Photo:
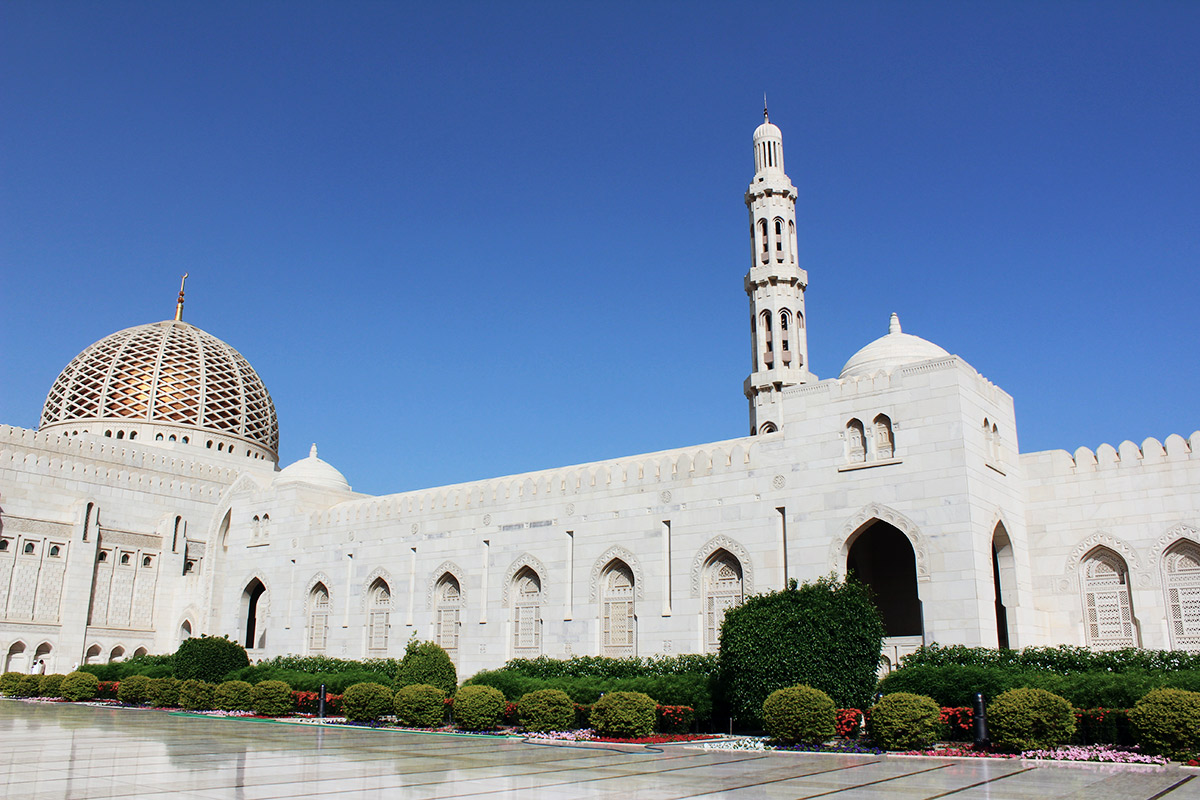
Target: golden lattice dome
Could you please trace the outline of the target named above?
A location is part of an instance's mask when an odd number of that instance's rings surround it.
[[[49,391],[38,429],[74,434],[82,431],[94,434],[192,444],[234,454],[277,460],[278,426],[275,408],[267,389],[247,360],[233,348],[206,332],[178,319],[133,327],[111,334],[83,350],[61,373]]]

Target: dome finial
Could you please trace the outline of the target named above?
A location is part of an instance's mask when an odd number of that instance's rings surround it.
[[[890,318],[889,327],[889,334],[897,334],[902,332],[900,322],[897,313],[892,313]]]
[[[177,300],[177,305],[174,317],[175,321],[182,321],[182,315],[184,303],[184,286],[189,273],[185,272],[181,279],[180,289]]]
[[[310,450],[309,457],[316,458],[318,454],[317,447],[316,443],[312,443]]]
[[[768,106],[767,101],[767,95],[764,91],[764,122],[769,122]]]

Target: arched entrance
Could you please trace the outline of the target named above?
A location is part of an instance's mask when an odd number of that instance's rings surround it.
[[[248,649],[253,649],[258,646],[259,633],[261,634],[258,616],[259,610],[259,602],[266,590],[265,586],[258,578],[254,578],[246,587],[243,593],[243,606],[246,612],[245,617],[245,633],[244,646]]]
[[[907,537],[898,528],[879,520],[874,520],[862,528],[851,544],[847,558],[847,572],[871,588],[873,597],[883,619],[886,637],[923,636],[923,617],[918,591],[915,553]]]
[[[992,557],[995,598],[995,611],[997,626],[997,642],[1000,649],[1010,649],[1010,639],[1008,607],[1015,598],[1015,567],[1012,542],[1003,524],[999,522],[994,530],[992,545]]]

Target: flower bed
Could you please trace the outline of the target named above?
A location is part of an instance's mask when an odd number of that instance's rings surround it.
[[[1090,746],[1072,746],[1056,748],[1052,750],[1038,750],[1026,751],[1021,754],[1023,758],[1038,760],[1116,763],[1137,764],[1151,764],[1164,765],[1168,763],[1167,759],[1161,756],[1143,754],[1134,749],[1119,748],[1111,745],[1094,745]]]

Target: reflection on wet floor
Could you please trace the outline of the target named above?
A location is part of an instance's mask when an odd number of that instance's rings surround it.
[[[1001,798],[1043,800],[1051,798],[1200,800],[1200,773],[1194,770],[1082,765],[1041,765],[1005,760],[942,760],[868,756],[716,751],[680,746],[652,748],[526,743],[516,739],[409,733],[203,717],[154,711],[4,700],[0,701],[0,740],[4,741],[3,796],[33,800],[56,798],[233,798],[237,800],[320,797],[457,798],[518,795],[522,798],[604,798],[666,800],[678,798],[896,798]]]

